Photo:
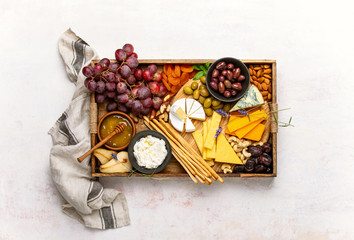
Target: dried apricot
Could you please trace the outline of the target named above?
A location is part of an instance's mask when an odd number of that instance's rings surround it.
[[[162,79],[162,81],[164,85],[167,89],[169,92],[171,89],[171,88],[167,81],[168,80]]]
[[[180,79],[178,79],[180,78],[170,77],[168,78],[169,82],[170,83],[175,86],[175,85],[179,85],[180,83]]]
[[[177,86],[172,86],[171,91],[172,93],[176,93],[179,89],[179,87]]]
[[[190,66],[192,65],[188,65],[184,64],[186,65],[181,65],[181,71],[184,72],[188,73],[193,72],[194,69]]]
[[[172,70],[171,75],[172,77],[176,78],[180,77],[178,76],[177,75],[174,70],[173,72]]]
[[[166,63],[163,67],[163,72],[167,74],[168,68],[167,70],[168,65]]]
[[[180,84],[183,85],[187,82],[188,82],[188,81],[190,78],[188,73],[187,72],[183,72],[181,76],[181,80]]]
[[[189,78],[194,78],[194,76],[199,72],[197,70],[193,70],[193,71],[189,73]]]
[[[180,77],[181,75],[180,66],[179,65],[175,65],[175,73],[177,77]]]
[[[162,78],[166,80],[167,80],[168,77],[167,76],[163,71],[162,76]]]

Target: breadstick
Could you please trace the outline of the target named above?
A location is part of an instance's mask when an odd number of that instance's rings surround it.
[[[193,181],[197,184],[198,184],[198,182],[195,177],[194,177],[190,171],[190,169],[185,165],[186,164],[182,162],[184,161],[181,161],[178,155],[174,150],[173,148],[172,151],[173,149],[172,153],[176,159],[181,165]],[[146,126],[150,129],[154,129],[153,128],[146,120],[144,122]]]
[[[180,141],[183,145],[187,147],[189,151],[197,156],[197,160],[201,162],[209,171],[212,175],[214,180],[217,179],[222,183],[225,181],[208,165],[200,156],[200,155],[195,152],[195,151],[183,137],[175,130],[174,130],[172,126],[165,122],[160,120],[160,123],[165,126],[168,131]]]
[[[167,137],[173,141],[173,142],[179,146],[184,153],[194,160],[195,160],[193,163],[195,166],[196,167],[201,170],[201,171],[206,177],[210,177],[211,175],[207,169],[191,154],[190,153],[187,149],[184,148],[184,147],[175,137],[171,136],[162,124],[160,124],[157,120],[153,119],[153,122],[165,133],[166,137]]]

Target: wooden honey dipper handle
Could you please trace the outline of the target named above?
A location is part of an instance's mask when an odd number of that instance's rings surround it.
[[[98,143],[87,152],[80,157],[76,159],[80,162],[81,162],[95,150],[103,145],[111,138],[116,134],[124,131],[126,124],[122,123],[121,123],[117,125],[112,133],[110,134],[101,141]]]

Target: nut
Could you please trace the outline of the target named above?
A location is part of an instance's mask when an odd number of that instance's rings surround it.
[[[230,137],[229,137],[228,141],[229,143],[234,142],[236,142],[237,138],[234,136]]]
[[[240,147],[245,148],[246,148],[251,145],[251,142],[249,141],[243,141],[240,145]]]
[[[173,96],[173,94],[171,93],[169,94],[168,94],[164,97],[163,102],[167,102],[170,101]]]
[[[271,76],[268,74],[264,74],[264,77],[270,79],[271,79]]]
[[[161,113],[161,114],[165,112],[167,108],[167,104],[165,103],[163,103],[160,107],[160,109],[159,109]]]
[[[231,165],[229,164],[222,164],[221,169],[225,174],[232,173]]]
[[[260,65],[249,65],[249,70],[251,78],[251,82],[260,90],[264,100],[266,101],[270,101],[271,99],[271,83],[272,75],[271,77],[272,70],[271,66],[268,64],[264,64]]]
[[[136,116],[131,113],[128,115],[132,118],[135,123],[138,123],[139,121],[139,120]]]
[[[242,151],[242,147],[241,149],[238,145],[234,145],[234,147],[233,148],[235,152],[241,152]]]
[[[166,112],[169,112],[170,110],[171,105],[169,104],[168,103],[166,110]]]
[[[151,112],[149,119],[150,121],[154,119],[156,116],[156,111],[154,108]]]
[[[245,147],[242,151],[243,156],[246,158],[250,158],[251,156],[252,155],[248,152],[247,151]]]
[[[167,122],[168,122],[169,116],[169,115],[166,111],[164,114],[164,121]]]

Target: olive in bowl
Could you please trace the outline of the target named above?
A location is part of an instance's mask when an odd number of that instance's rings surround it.
[[[240,99],[246,92],[250,84],[250,75],[248,69],[245,64],[241,61],[237,59],[229,57],[225,57],[217,60],[209,67],[206,77],[206,85],[208,90],[213,97],[223,102],[234,102]]]

